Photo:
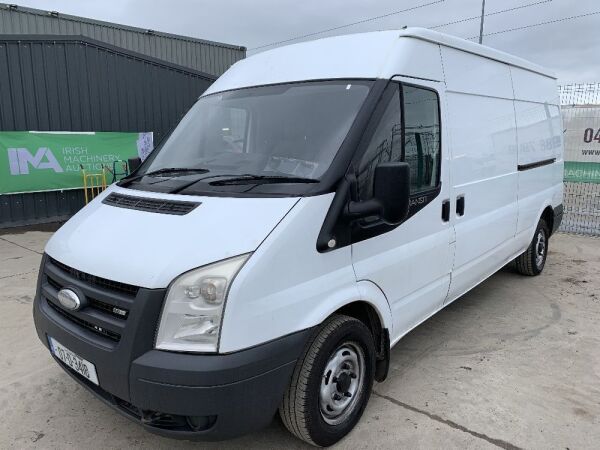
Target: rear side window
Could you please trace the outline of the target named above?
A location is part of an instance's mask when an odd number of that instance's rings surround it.
[[[439,172],[441,158],[440,143],[439,101],[436,92],[429,89],[394,83],[392,95],[387,98],[385,107],[379,117],[373,117],[377,122],[372,133],[358,167],[358,176],[359,196],[363,201],[372,197],[373,176],[375,168],[378,164],[388,162],[406,162],[410,165],[411,181],[411,196],[436,188],[439,184]]]

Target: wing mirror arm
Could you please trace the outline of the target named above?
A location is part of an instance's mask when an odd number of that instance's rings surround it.
[[[381,204],[379,200],[375,199],[360,202],[358,201],[350,201],[347,205],[345,213],[346,217],[350,219],[358,219],[371,216],[380,216],[383,210],[383,206]]]

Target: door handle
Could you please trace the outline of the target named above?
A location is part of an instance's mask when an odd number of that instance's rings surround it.
[[[442,206],[442,221],[447,223],[450,219],[450,201],[451,200],[447,199],[443,201]]]
[[[456,214],[459,216],[463,216],[465,211],[465,197],[463,196],[461,196],[457,198],[456,203]]]

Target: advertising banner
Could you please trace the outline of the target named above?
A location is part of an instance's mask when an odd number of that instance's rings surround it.
[[[47,191],[81,188],[83,183],[82,169],[89,173],[101,173],[104,168],[112,170],[114,161],[124,160],[139,156],[144,160],[153,149],[153,133],[95,132],[25,132],[0,132],[0,194]]]
[[[578,106],[562,107],[565,130],[565,170],[564,181],[579,183],[591,183],[600,184],[600,106]]]

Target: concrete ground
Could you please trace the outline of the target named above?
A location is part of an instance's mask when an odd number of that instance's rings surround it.
[[[600,258],[600,240],[560,234],[552,238],[548,266],[541,277],[523,278],[507,267],[405,337],[392,351],[392,366],[388,380],[377,386],[359,426],[337,446],[343,448],[483,448],[592,449],[600,446]],[[279,420],[263,431],[226,443],[208,444],[173,441],[156,437],[108,408],[76,383],[55,364],[35,334],[31,314],[31,306],[41,253],[50,231],[19,231],[0,236],[0,448],[209,448],[304,448],[303,444],[289,435]]]

